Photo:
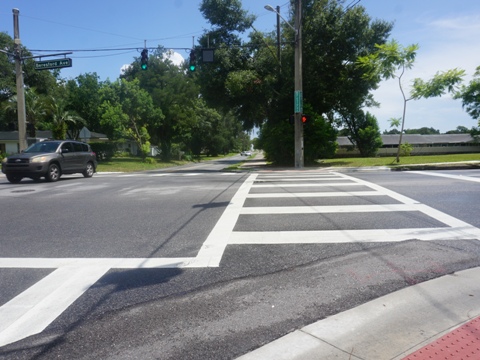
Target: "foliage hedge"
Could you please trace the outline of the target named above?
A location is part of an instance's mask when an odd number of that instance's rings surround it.
[[[97,161],[108,161],[112,159],[116,151],[116,144],[111,142],[107,143],[103,143],[97,142],[99,143],[91,143],[89,144],[94,152],[96,153]]]

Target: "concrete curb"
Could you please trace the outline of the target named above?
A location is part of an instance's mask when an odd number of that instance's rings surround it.
[[[400,290],[302,328],[239,358],[241,360],[252,360],[269,359],[284,360],[343,359],[360,359],[399,360],[430,343],[447,333],[480,315],[480,267],[448,275]]]
[[[457,170],[480,169],[480,161],[469,161],[467,162],[441,163],[421,164],[411,164],[399,165],[395,167],[383,166],[357,167],[305,167],[300,171],[317,170],[326,170],[343,172],[362,171],[410,171],[433,170]],[[300,169],[281,167],[273,167],[267,166],[265,161],[260,158],[256,158],[243,164],[240,168],[242,170],[252,171],[271,170],[283,171],[292,170],[298,171]]]

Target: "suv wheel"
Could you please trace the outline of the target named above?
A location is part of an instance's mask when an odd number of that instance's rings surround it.
[[[50,164],[48,168],[48,170],[45,176],[46,180],[50,182],[54,182],[58,180],[60,178],[61,172],[59,166],[56,164]]]
[[[13,184],[19,183],[22,179],[22,177],[11,175],[6,175],[7,180],[11,183],[15,183]]]
[[[90,162],[88,162],[85,169],[82,174],[85,178],[89,178],[93,176],[94,172],[94,167],[92,163]]]

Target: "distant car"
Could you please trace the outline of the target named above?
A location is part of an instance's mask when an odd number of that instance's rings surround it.
[[[96,155],[88,144],[82,142],[70,140],[51,140],[34,143],[22,152],[5,158],[2,162],[2,171],[6,176],[8,181],[12,183],[18,183],[24,178],[30,178],[36,181],[43,177],[50,182],[57,181],[63,174],[82,173],[84,177],[88,178],[93,176],[96,171],[97,164]]]
[[[250,151],[244,151],[239,155],[244,156],[251,156],[252,154],[252,152]]]

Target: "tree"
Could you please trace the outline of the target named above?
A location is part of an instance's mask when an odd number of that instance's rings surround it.
[[[120,78],[130,81],[138,81],[139,87],[150,95],[153,108],[161,109],[163,119],[155,125],[148,128],[152,143],[160,145],[162,158],[168,160],[172,155],[173,144],[177,144],[188,152],[185,144],[189,143],[190,132],[196,121],[195,107],[199,95],[198,88],[195,83],[186,73],[185,68],[178,67],[169,60],[164,60],[164,49],[160,47],[149,56],[149,65],[147,70],[141,70],[138,61],[131,64],[131,65]]]
[[[74,80],[67,81],[66,86],[66,91],[69,107],[81,116],[85,120],[85,124],[91,131],[102,132],[100,125],[100,121],[101,115],[99,111],[100,110],[101,100],[99,96],[103,83],[99,81],[99,76],[95,73],[86,73],[76,77]]]
[[[402,78],[406,70],[411,69],[415,60],[416,54],[419,47],[416,44],[404,47],[394,40],[384,44],[376,46],[378,50],[374,53],[360,57],[357,62],[360,67],[367,70],[365,77],[373,79],[392,79],[397,78],[399,86],[404,102],[400,134],[398,148],[395,162],[399,162],[400,151],[405,121],[407,102],[411,100],[417,100],[421,98],[426,98],[442,96],[447,92],[454,93],[457,85],[461,82],[464,75],[464,70],[454,69],[443,72],[437,72],[431,80],[427,81],[418,78],[414,79],[409,98],[405,93],[402,84]]]
[[[467,127],[463,126],[456,126],[458,127],[454,130],[447,131],[446,134],[465,134],[470,133],[470,131]]]
[[[256,125],[262,128],[261,142],[272,160],[279,163],[291,163],[294,157],[293,134],[287,128],[285,122],[293,112],[292,103],[294,68],[294,32],[286,23],[282,24],[281,68],[276,53],[274,34],[263,34],[253,29],[249,42],[243,43],[237,34],[247,29],[253,18],[238,7],[240,1],[202,1],[202,11],[211,23],[214,29],[205,33],[199,43],[206,48],[208,39],[215,48],[215,64],[199,64],[198,78],[202,94],[209,105],[225,110],[232,110],[247,130]],[[378,83],[362,76],[364,70],[355,66],[356,58],[375,50],[375,43],[385,43],[393,24],[370,19],[361,5],[347,11],[337,0],[305,0],[303,28],[303,72],[309,75],[304,77],[304,108],[311,108],[311,114],[348,113],[359,109],[366,102],[371,103],[369,92]],[[317,153],[316,146],[322,139],[313,140],[311,136],[318,135],[317,130],[308,135],[305,127],[305,138],[309,137],[311,141],[305,141],[305,163],[314,161],[307,157]],[[229,13],[230,5],[236,4],[234,13]],[[221,13],[223,18],[215,16]],[[218,4],[223,3],[224,8]]]
[[[57,88],[58,72],[42,71],[35,70],[34,65],[35,61],[32,59],[24,59],[23,66],[27,120],[30,124],[29,129],[29,136],[34,136],[34,130],[40,114],[40,108],[43,102],[43,97],[47,95],[54,95]],[[16,106],[16,80],[14,59],[6,54],[0,52],[0,130],[16,130],[18,122]],[[7,34],[0,31],[0,48],[11,54],[14,50],[14,40]],[[26,48],[21,46],[22,56],[28,56],[32,54]]]
[[[150,148],[150,136],[148,132],[148,127],[155,127],[160,125],[163,118],[163,115],[160,109],[153,106],[153,102],[148,92],[140,88],[138,78],[132,81],[128,81],[124,79],[120,79],[113,83],[108,83],[102,90],[102,117],[101,124],[114,139],[125,137],[132,139],[136,142],[141,152],[142,157],[145,158],[149,152]]]
[[[455,94],[455,98],[462,99],[462,106],[470,116],[474,119],[478,121],[478,125],[480,126],[480,66],[477,67],[473,78],[469,84],[464,86]]]
[[[263,125],[257,142],[256,147],[264,150],[266,159],[279,165],[290,165],[293,151],[294,151],[294,142],[290,140],[293,138],[294,130],[293,125],[289,123],[288,119],[285,119],[279,123],[267,121]],[[313,114],[311,109],[309,109],[310,117],[309,122],[304,125],[304,147],[306,164],[314,164],[316,159],[325,158],[332,158],[336,151],[337,147],[335,130],[330,122],[317,114]]]
[[[429,128],[425,127],[421,127],[423,128],[413,129],[405,129],[404,132],[406,134],[416,134],[427,135],[440,134],[440,130],[436,129],[435,129],[432,127]]]
[[[315,112],[322,114],[332,112],[339,113],[343,115],[355,113],[366,104],[372,105],[372,98],[369,92],[377,87],[379,79],[364,77],[365,69],[359,68],[356,64],[358,58],[375,52],[377,44],[386,43],[394,24],[384,21],[371,19],[363,6],[356,6],[347,10],[343,7],[343,1],[321,0],[306,0],[302,34],[304,38],[303,59],[304,63],[303,72],[309,75],[304,77],[304,85],[305,101],[312,104]],[[290,54],[282,55],[282,59],[293,59],[293,48],[287,48]],[[293,34],[290,30],[291,38],[288,40],[293,41]]]
[[[77,114],[73,111],[67,109],[67,102],[63,99],[56,99],[53,97],[48,98],[48,103],[46,111],[46,119],[47,127],[52,131],[52,135],[54,139],[65,139],[70,125],[84,124],[84,120]],[[76,138],[76,135],[71,137]]]
[[[348,138],[358,149],[362,157],[371,157],[376,155],[379,149],[383,144],[377,119],[371,114],[369,112],[365,113],[359,109],[356,113],[350,115],[343,120],[343,123],[347,124],[348,128]]]
[[[44,118],[46,110],[46,103],[45,98],[43,98],[36,93],[35,89],[27,88],[25,90],[25,104],[26,114],[27,132],[28,136],[34,138],[36,133],[37,124]],[[3,110],[8,114],[14,114],[17,118],[17,95],[12,95],[10,99],[2,104]]]

